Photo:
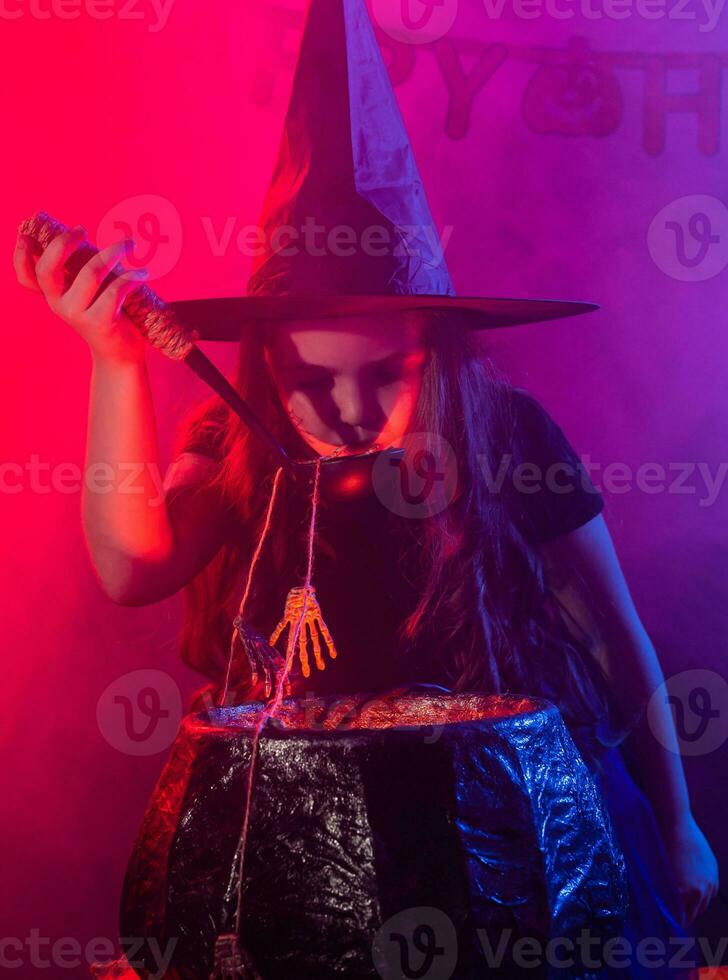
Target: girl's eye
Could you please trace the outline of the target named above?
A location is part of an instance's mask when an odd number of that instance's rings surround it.
[[[381,383],[385,384],[394,383],[402,379],[402,369],[390,367],[388,368],[378,368],[376,374],[376,380]]]
[[[390,382],[401,379],[405,369],[405,365],[400,357],[396,359],[392,359],[386,362],[373,366],[373,376],[377,381]]]

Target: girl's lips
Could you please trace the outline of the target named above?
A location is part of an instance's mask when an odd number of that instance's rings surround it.
[[[324,455],[349,455],[366,451],[368,449],[376,447],[383,448],[375,438],[358,442],[352,442],[344,444],[321,443],[327,447]],[[297,427],[300,432],[320,442],[319,438],[298,424]]]

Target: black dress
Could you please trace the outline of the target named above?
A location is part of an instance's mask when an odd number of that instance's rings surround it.
[[[357,500],[322,501],[316,525],[327,547],[315,550],[314,581],[318,600],[340,655],[322,671],[313,671],[306,684],[311,693],[350,693],[379,690],[414,682],[434,683],[449,687],[451,682],[437,656],[437,642],[413,656],[397,656],[395,635],[404,614],[412,610],[418,597],[401,550],[401,522],[417,520],[394,512],[374,493]],[[534,464],[544,479],[530,481],[536,492],[513,492],[513,481],[503,487],[509,513],[530,541],[542,542],[578,528],[604,509],[604,498],[594,487],[566,435],[536,400],[518,388],[513,402],[519,437],[516,462]],[[554,464],[567,464],[558,471],[550,470],[555,482],[544,477]]]
[[[313,581],[323,616],[339,653],[335,660],[326,660],[325,670],[313,670],[305,682],[307,694],[375,692],[408,683],[423,682],[451,686],[437,655],[437,642],[415,656],[398,656],[397,628],[416,602],[418,595],[402,551],[403,524],[417,519],[399,514],[385,504],[376,492],[357,499],[336,500],[321,498],[317,518]],[[564,433],[535,398],[522,389],[513,389],[514,428],[513,467],[529,465],[520,485],[512,477],[501,483],[508,514],[531,542],[544,542],[580,527],[604,510],[604,497],[594,486]],[[287,581],[264,581],[262,569],[254,574],[253,623],[265,637],[270,635],[282,614],[288,589],[304,581],[307,549],[308,501],[304,510],[291,520],[289,547],[299,562]],[[203,437],[187,444],[187,450],[215,456],[217,448],[214,439]]]
[[[305,693],[320,694],[377,692],[417,682],[452,686],[440,660],[431,653],[407,659],[397,656],[396,630],[404,614],[412,608],[417,594],[406,574],[399,548],[398,521],[406,520],[385,507],[375,493],[357,500],[322,502],[317,525],[322,544],[315,551],[313,579],[322,613],[339,653],[335,660],[327,659],[324,671],[313,668],[305,683]],[[651,805],[630,774],[619,747],[603,750],[600,767],[593,770],[626,861],[631,906],[622,936],[632,951],[628,966],[622,953],[613,976],[633,980],[696,980],[696,970],[669,961],[692,937],[678,922],[679,899],[668,856]],[[565,434],[537,400],[521,389],[515,389],[514,406],[518,437],[517,462],[533,463],[545,479],[526,481],[537,490],[507,495],[510,515],[529,540],[541,543],[576,529],[598,515],[606,506],[602,494],[597,491]],[[282,613],[287,589],[303,580],[297,578],[272,595],[256,624],[267,637]],[[636,952],[639,942],[648,936],[664,949],[663,965],[656,966],[654,953],[642,963]],[[299,537],[290,543],[305,554],[305,530],[302,526]],[[209,446],[199,442],[188,449],[214,455]],[[696,957],[695,947],[688,946],[682,963]],[[548,691],[524,692],[548,697]]]

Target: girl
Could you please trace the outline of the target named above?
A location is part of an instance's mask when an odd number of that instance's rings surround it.
[[[417,433],[455,487],[444,508],[425,514],[409,511],[410,497],[372,493],[353,500],[320,500],[314,579],[319,602],[339,655],[297,682],[299,693],[378,691],[417,682],[461,690],[505,691],[547,697],[556,703],[598,781],[627,863],[631,903],[625,934],[633,952],[625,976],[693,976],[695,971],[668,964],[680,938],[717,892],[717,862],[691,811],[669,707],[661,704],[646,726],[644,706],[663,679],[657,656],[634,607],[601,511],[604,506],[565,436],[536,400],[508,384],[477,353],[462,314],[420,312],[270,324],[243,332],[235,384],[294,459],[400,445]],[[179,439],[176,458],[166,475],[164,503],[158,503],[156,426],[145,362],[146,344],[120,308],[140,275],[128,271],[97,294],[128,242],[114,243],[89,261],[64,293],[62,267],[84,236],[81,228],[56,238],[36,262],[21,235],[14,256],[19,281],[43,294],[51,308],[87,341],[93,358],[86,464],[145,462],[138,493],[83,493],[83,526],[94,566],[107,595],[120,604],[154,603],[184,588],[186,598],[182,650],[186,662],[211,678],[199,701],[220,696],[241,587],[261,529],[276,466],[268,451],[216,397],[201,407]],[[302,581],[310,500],[284,480],[267,544],[258,565],[245,617],[266,637],[275,629],[289,588]],[[253,686],[245,662],[236,662],[232,678],[236,698],[261,698],[261,682]],[[663,943],[663,959],[642,961],[633,951],[644,936]],[[535,464],[536,478],[524,482],[520,463]]]

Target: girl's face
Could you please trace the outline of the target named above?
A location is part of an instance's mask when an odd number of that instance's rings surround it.
[[[273,325],[264,355],[283,405],[303,438],[321,456],[346,447],[343,454],[398,445],[410,422],[419,395],[426,351],[421,335],[420,323],[416,315],[380,314],[376,316],[293,321]]]

